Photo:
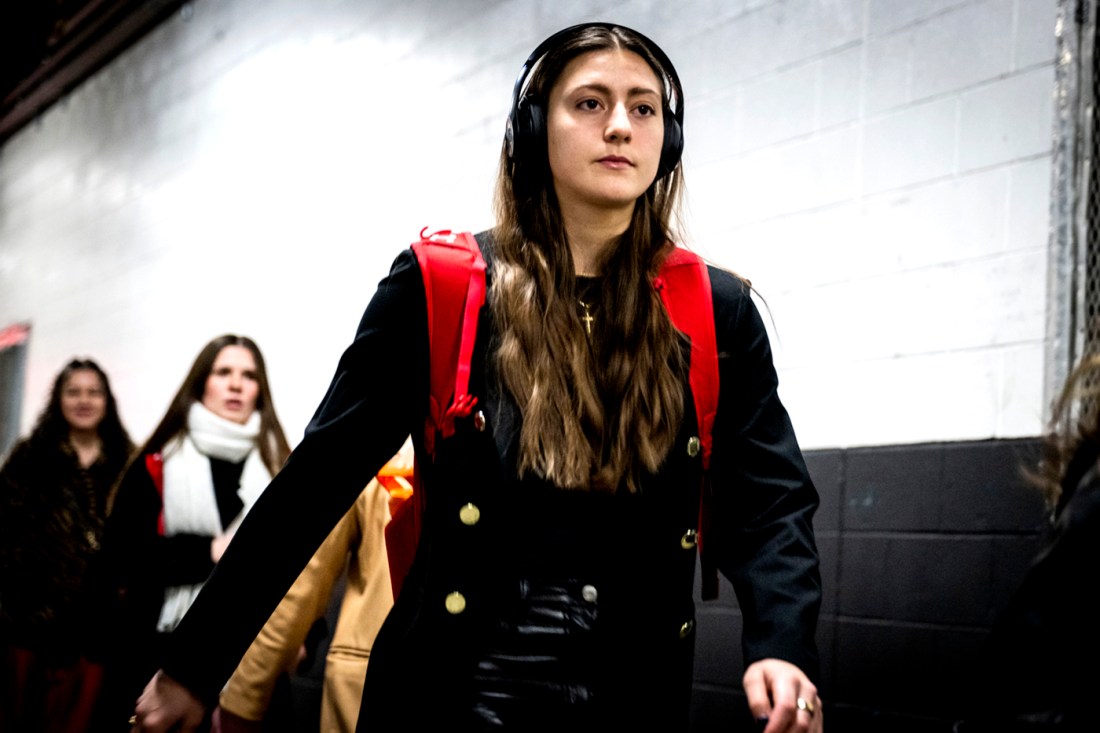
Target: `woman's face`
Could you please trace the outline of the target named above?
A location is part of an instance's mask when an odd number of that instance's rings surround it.
[[[630,51],[613,49],[585,53],[568,63],[550,91],[548,103],[548,155],[555,191],[564,212],[574,206],[605,208],[630,208],[655,180],[663,144],[664,128],[662,113],[663,87],[654,71],[642,57]]]
[[[61,413],[71,430],[84,431],[96,430],[106,413],[107,403],[106,391],[98,373],[90,369],[78,369],[69,374],[62,387],[60,401]]]
[[[215,359],[210,373],[207,378],[202,399],[203,406],[220,417],[241,424],[246,423],[255,410],[259,389],[256,363],[251,351],[246,347],[235,345],[229,345],[222,348]]]

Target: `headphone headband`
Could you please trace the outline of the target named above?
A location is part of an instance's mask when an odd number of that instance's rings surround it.
[[[526,95],[526,83],[535,67],[551,49],[559,45],[562,40],[588,28],[619,29],[633,35],[659,63],[657,71],[666,92],[662,101],[664,111],[665,139],[657,176],[661,178],[671,172],[678,163],[682,153],[684,108],[682,87],[673,63],[659,46],[645,35],[625,26],[604,22],[592,22],[574,25],[554,33],[539,44],[524,63],[514,85],[505,138],[507,154],[514,170],[518,162],[527,157],[526,150],[532,147],[536,155],[545,148],[545,112],[538,103]]]

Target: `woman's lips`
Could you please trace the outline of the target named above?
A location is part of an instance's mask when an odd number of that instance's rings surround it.
[[[614,168],[623,168],[632,167],[632,162],[627,158],[619,156],[607,156],[600,159],[598,162],[607,167]]]

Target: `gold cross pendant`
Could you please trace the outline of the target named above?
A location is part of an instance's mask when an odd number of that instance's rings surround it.
[[[592,324],[595,319],[591,314],[589,305],[583,301],[578,301],[584,310],[584,315],[581,320],[584,322],[587,335],[592,335]]]

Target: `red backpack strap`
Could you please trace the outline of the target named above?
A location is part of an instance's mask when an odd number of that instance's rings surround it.
[[[422,230],[421,240],[411,245],[421,270],[425,291],[429,341],[430,375],[429,413],[424,424],[424,446],[429,455],[434,457],[437,435],[446,438],[454,434],[454,418],[468,416],[478,400],[469,394],[472,355],[476,338],[479,312],[485,301],[485,261],[474,237],[468,233],[453,234],[447,230],[425,236]],[[397,508],[385,530],[388,561],[394,598],[398,597],[416,553],[425,507],[425,496],[420,479],[418,457],[411,481],[413,488],[412,496]]]
[[[468,232],[455,234],[445,230],[427,236],[412,245],[421,269],[426,295],[431,370],[429,413],[425,427],[425,444],[429,454],[434,454],[434,442],[437,431],[445,438],[454,433],[454,418],[468,416],[478,399],[468,394],[472,355],[477,331],[478,313],[485,300],[485,262],[474,237]]]
[[[161,508],[158,517],[157,530],[158,536],[164,536],[165,532],[164,519],[164,491],[163,468],[163,457],[161,453],[145,454],[145,465],[148,473],[152,479],[161,501]]]
[[[706,264],[698,255],[677,246],[665,259],[655,284],[674,325],[691,338],[691,349],[689,379],[696,409],[704,470],[708,468],[711,453],[713,424],[717,411],[719,384],[718,362],[711,283]]]
[[[717,411],[719,392],[719,374],[711,282],[705,261],[697,255],[681,247],[674,247],[664,261],[654,285],[658,291],[674,325],[691,339],[689,379],[697,417],[703,469],[707,472],[711,455],[713,426]],[[718,597],[718,582],[717,569],[704,550],[704,543],[711,527],[709,505],[711,496],[709,484],[705,480],[700,495],[698,538],[702,575],[702,598],[706,600]]]

